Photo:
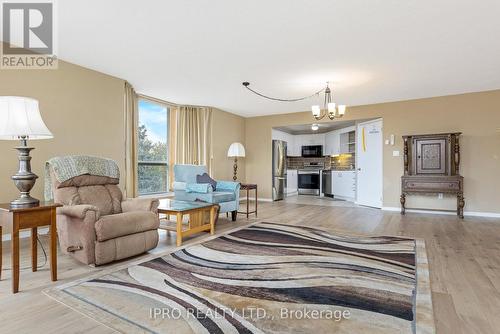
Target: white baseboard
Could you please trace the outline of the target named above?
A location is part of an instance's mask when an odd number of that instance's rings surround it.
[[[19,238],[27,238],[31,237],[31,231],[29,230],[21,230],[19,233]],[[38,228],[38,234],[48,234],[49,230],[49,228],[48,227]],[[11,239],[11,234],[9,233],[2,235],[2,241],[10,241]]]
[[[440,215],[456,215],[455,211],[434,210],[412,209],[406,209],[406,212],[415,213],[435,214]],[[464,216],[480,217],[493,218],[500,218],[500,213],[483,212],[469,211],[464,211]],[[382,207],[382,210],[386,211],[399,212],[402,210],[398,207]]]

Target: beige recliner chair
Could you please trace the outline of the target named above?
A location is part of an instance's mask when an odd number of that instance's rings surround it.
[[[129,199],[123,200],[122,193],[118,186],[119,179],[86,174],[75,177],[62,183],[58,182],[56,178],[52,177],[52,190],[55,202],[65,205],[57,209],[57,224],[59,240],[62,251],[71,255],[78,260],[86,264],[100,265],[143,253],[156,247],[158,243],[158,233],[159,221],[157,211],[159,201],[155,199]]]

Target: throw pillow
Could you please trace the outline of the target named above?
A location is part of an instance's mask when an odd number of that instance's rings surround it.
[[[216,190],[217,182],[213,179],[206,173],[201,174],[203,175],[197,175],[196,178],[197,183],[209,183],[211,186],[213,191],[215,191]]]

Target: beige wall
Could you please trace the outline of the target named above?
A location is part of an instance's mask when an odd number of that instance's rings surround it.
[[[2,70],[0,74],[0,95],[15,95],[32,97],[39,100],[41,114],[47,126],[54,135],[54,139],[30,141],[29,144],[36,148],[32,152],[32,169],[39,177],[31,194],[37,198],[43,199],[43,172],[44,162],[53,156],[69,154],[87,154],[108,157],[117,161],[122,172],[124,171],[124,119],[123,114],[124,92],[124,81],[104,74],[71,64],[60,61],[58,70]],[[0,202],[8,202],[18,196],[18,191],[9,177],[16,173],[18,165],[17,152],[12,148],[17,145],[17,141],[0,141]]]
[[[350,107],[343,120],[352,120],[382,117],[384,122],[384,138],[388,138],[390,134],[395,134],[396,146],[384,146],[383,158],[384,170],[384,207],[399,207],[400,177],[403,172],[403,157],[392,157],[392,150],[403,150],[401,136],[405,134],[417,134],[462,131],[461,150],[462,155],[461,172],[465,179],[466,211],[489,212],[500,213],[500,175],[500,90],[407,101]],[[256,117],[246,119],[246,181],[258,183],[263,198],[271,198],[271,127],[298,124],[314,123],[309,111],[282,115]],[[408,199],[408,206],[441,209],[454,209],[455,201],[449,198],[437,202],[434,198],[413,196]]]
[[[214,164],[213,173],[214,178],[221,180],[232,180],[233,174],[233,159],[227,158],[227,151],[232,142],[242,142],[245,146],[245,118],[220,110],[214,108],[212,138],[213,146],[213,152]],[[238,180],[245,180],[245,159],[240,159],[238,165]]]
[[[399,203],[400,179],[402,172],[402,157],[392,157],[392,151],[396,149],[402,150],[401,134],[411,134],[456,131],[463,131],[462,146],[462,173],[465,178],[466,211],[500,212],[498,189],[500,188],[500,96],[500,91],[494,91],[354,107],[350,107],[344,120],[353,120],[382,117],[384,121],[384,138],[393,133],[396,137],[396,146],[384,146],[384,206],[397,207]],[[43,198],[43,163],[52,156],[66,154],[90,154],[108,157],[117,161],[123,173],[124,162],[123,80],[61,61],[58,70],[30,70],[2,71],[0,78],[0,95],[17,95],[34,97],[39,100],[42,116],[56,138],[30,142],[36,148],[32,153],[33,171],[41,176],[32,192],[35,197]],[[271,198],[271,128],[275,126],[312,123],[310,112],[302,112],[280,115],[245,118],[214,108],[213,123],[213,139],[214,178],[231,180],[233,161],[226,156],[228,147],[232,142],[239,141],[246,145],[247,157],[240,160],[238,174],[240,180],[259,184],[259,190],[264,198]],[[9,177],[17,170],[16,141],[0,141],[0,153],[2,157],[0,165],[0,202],[8,202],[19,194]],[[426,198],[412,198],[408,200],[409,206],[451,209],[455,205],[452,199],[437,201]]]

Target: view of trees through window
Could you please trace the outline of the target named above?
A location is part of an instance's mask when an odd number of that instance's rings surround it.
[[[168,106],[145,99],[140,99],[138,107],[139,118],[138,135],[138,190],[140,195],[159,193],[163,193],[168,191]]]

